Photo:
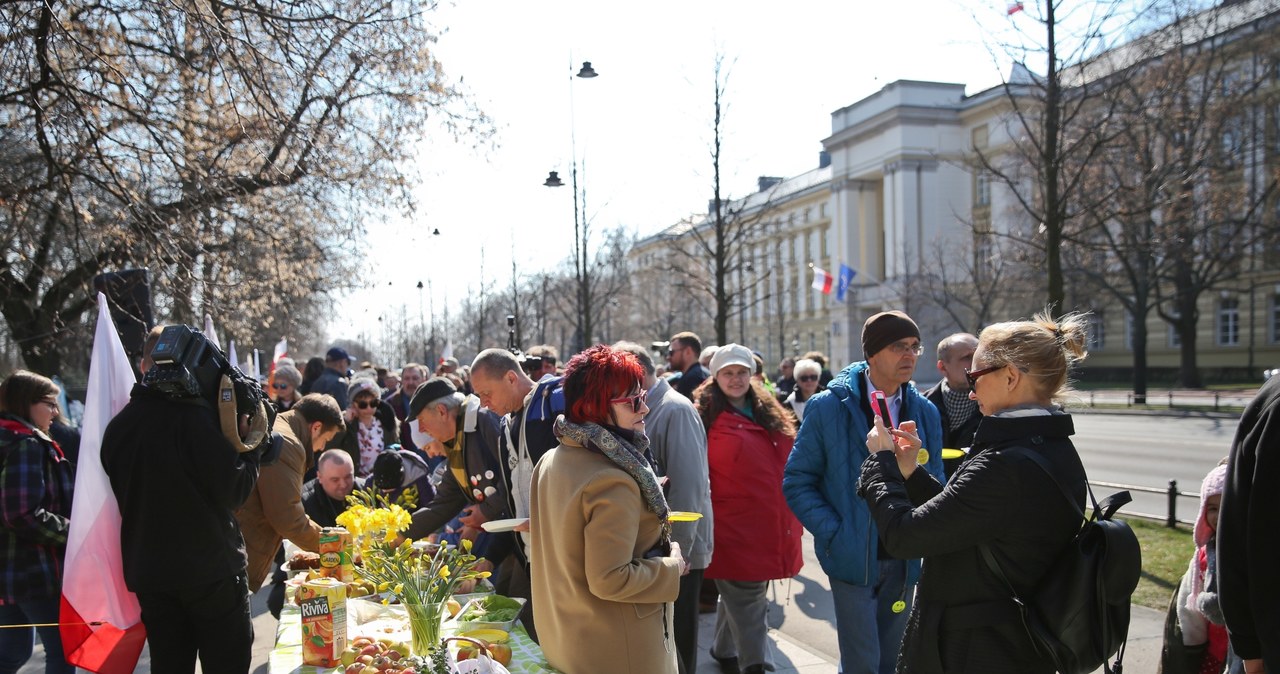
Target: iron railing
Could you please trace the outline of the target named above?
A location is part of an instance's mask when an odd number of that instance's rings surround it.
[[[1167,511],[1165,515],[1139,512],[1121,508],[1119,513],[1127,516],[1156,521],[1163,521],[1168,528],[1175,528],[1177,524],[1194,525],[1194,520],[1178,519],[1177,514],[1177,499],[1182,498],[1193,498],[1198,501],[1200,496],[1198,492],[1182,491],[1178,489],[1176,480],[1170,479],[1167,488],[1159,488],[1100,481],[1090,481],[1091,485],[1135,492],[1158,494],[1165,494],[1167,498]]]

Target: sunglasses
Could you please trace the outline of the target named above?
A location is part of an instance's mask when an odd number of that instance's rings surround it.
[[[1004,368],[1006,365],[997,365],[974,371],[970,371],[967,367],[965,370],[965,375],[971,391],[976,387],[976,381],[981,377]]]
[[[289,384],[285,383],[273,383],[272,386],[275,389],[280,390],[284,390],[289,388]]]
[[[639,413],[644,401],[647,391],[642,389],[635,395],[610,400],[611,405],[612,404],[630,403],[632,411],[635,413]]]
[[[802,375],[796,379],[801,382],[813,382],[819,380],[819,375]]]
[[[378,403],[376,401],[364,400],[354,402],[355,407],[361,409],[376,408]]]

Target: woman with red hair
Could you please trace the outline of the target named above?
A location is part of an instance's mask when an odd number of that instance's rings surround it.
[[[540,644],[550,666],[568,674],[620,673],[673,674],[677,671],[672,622],[673,603],[679,593],[679,579],[688,569],[677,543],[671,542],[668,505],[650,462],[643,420],[648,411],[641,383],[645,372],[633,354],[599,344],[573,357],[567,364],[562,384],[567,412],[554,423],[561,444],[539,459],[532,478],[530,564],[533,602],[536,607]]]

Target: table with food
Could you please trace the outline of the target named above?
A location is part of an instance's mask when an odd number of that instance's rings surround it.
[[[285,602],[268,666],[271,674],[473,674],[510,672],[524,674],[555,672],[517,618],[525,600],[497,595],[481,560],[471,554],[469,541],[458,546],[406,541],[391,533],[402,529],[403,510],[357,506],[341,527],[323,529],[318,553],[290,552]]]

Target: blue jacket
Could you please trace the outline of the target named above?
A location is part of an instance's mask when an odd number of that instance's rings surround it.
[[[784,472],[783,491],[790,508],[815,540],[815,551],[822,567],[829,577],[860,586],[874,585],[878,580],[877,549],[878,532],[865,501],[855,493],[863,462],[869,455],[865,440],[869,430],[866,379],[867,363],[863,361],[848,366],[835,377],[828,388],[811,398]],[[943,438],[939,412],[911,383],[904,385],[900,419],[915,421],[924,447],[930,454],[924,469],[945,484],[941,452]],[[920,560],[914,559],[908,563],[908,584],[914,584],[919,576]]]

